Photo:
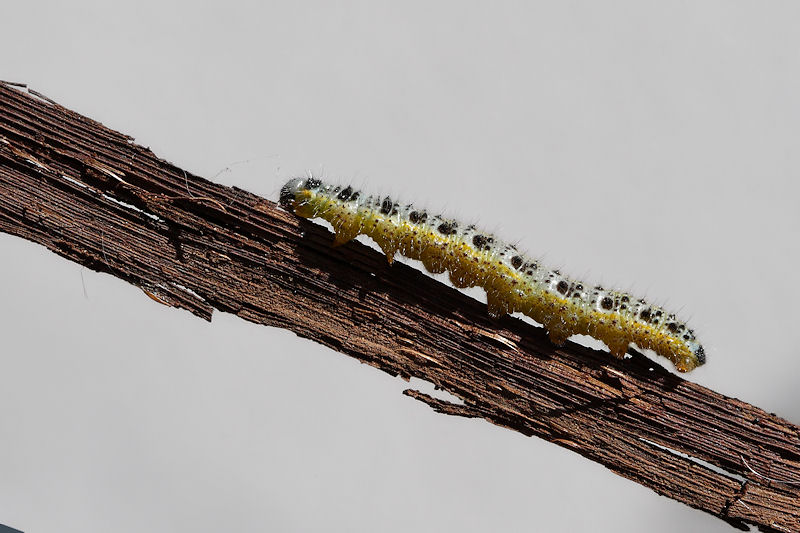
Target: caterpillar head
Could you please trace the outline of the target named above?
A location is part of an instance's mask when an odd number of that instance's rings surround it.
[[[321,181],[312,177],[306,178],[294,178],[288,181],[281,189],[279,200],[281,206],[285,209],[305,218],[313,218],[318,216],[317,207],[315,207],[312,200],[316,193],[327,188]]]
[[[307,188],[306,182],[309,181],[305,178],[293,178],[286,183],[282,188],[280,192],[279,202],[282,207],[289,210],[293,209],[295,200],[297,199],[297,194],[301,191]]]

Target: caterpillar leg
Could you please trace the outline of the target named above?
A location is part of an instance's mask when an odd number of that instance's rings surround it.
[[[428,271],[434,274],[438,274],[444,272],[446,269],[445,263],[441,252],[442,251],[435,247],[428,247],[420,255],[420,260]]]
[[[361,224],[358,219],[348,213],[338,213],[330,221],[335,234],[334,247],[339,246],[348,242],[357,236],[361,231]]]
[[[510,309],[507,300],[493,293],[487,293],[487,303],[489,315],[493,318],[499,318],[509,313]]]
[[[559,347],[563,346],[566,342],[570,335],[569,332],[559,328],[548,328],[548,335],[552,343]]]
[[[623,359],[626,354],[628,350],[629,344],[627,341],[617,341],[615,342],[607,343],[611,354],[616,358]]]
[[[394,258],[397,252],[397,247],[392,245],[387,245],[385,246],[381,246],[382,250],[386,256],[387,260],[390,265],[394,263]]]
[[[465,271],[461,271],[451,270],[449,277],[450,281],[455,287],[460,288],[471,287],[475,285],[469,277],[469,273]]]
[[[382,234],[377,234],[375,235],[370,235],[387,257],[387,261],[392,264],[399,248],[399,243],[388,235]]]
[[[340,228],[335,231],[335,238],[333,243],[333,247],[337,247],[347,243],[357,236],[358,232],[343,228]]]
[[[301,217],[306,218],[314,218],[318,216],[317,210],[313,206],[306,202],[294,202],[294,210],[295,214]]]

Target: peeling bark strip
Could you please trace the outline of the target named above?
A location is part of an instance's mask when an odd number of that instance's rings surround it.
[[[406,394],[445,414],[485,418],[492,423],[552,441],[666,496],[717,516],[740,529],[750,522],[763,531],[800,531],[800,486],[770,480],[800,481],[800,428],[744,402],[724,396],[670,374],[639,354],[620,363],[599,352],[571,343],[562,348],[553,347],[541,329],[512,318],[490,320],[483,305],[403,264],[388,266],[383,255],[355,242],[333,250],[331,232],[280,210],[270,201],[239,189],[218,185],[186,172],[158,157],[126,136],[68,110],[37,93],[0,83],[0,230],[41,244],[65,258],[131,282],[159,303],[185,309],[209,321],[214,309],[236,314],[252,322],[283,327],[397,376],[425,378],[465,401],[457,406],[409,389]]]

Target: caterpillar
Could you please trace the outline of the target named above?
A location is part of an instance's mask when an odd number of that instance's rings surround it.
[[[679,372],[688,372],[705,363],[706,356],[692,329],[662,308],[624,292],[586,284],[563,275],[520,253],[514,245],[508,244],[472,225],[463,225],[454,220],[429,213],[410,204],[403,205],[389,197],[367,196],[349,186],[336,186],[311,177],[291,179],[281,188],[279,202],[282,207],[303,218],[322,218],[331,224],[335,233],[334,245],[344,244],[362,233],[375,241],[391,263],[397,253],[414,260],[420,260],[427,270],[435,274],[447,271],[453,285],[459,288],[481,286],[486,292],[489,315],[498,317],[508,313],[521,312],[544,326],[553,344],[563,345],[570,336],[577,334],[589,335],[605,343],[614,357],[623,358],[630,344],[649,349],[671,361]]]

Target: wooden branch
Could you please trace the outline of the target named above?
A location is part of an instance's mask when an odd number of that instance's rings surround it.
[[[250,321],[285,328],[395,375],[424,378],[464,400],[459,406],[410,390],[405,393],[446,414],[483,418],[495,424],[552,441],[664,495],[714,515],[739,528],[755,523],[762,531],[800,531],[800,429],[775,415],[679,378],[639,354],[619,363],[606,354],[571,343],[556,349],[540,329],[510,317],[495,322],[488,317],[485,306],[403,264],[387,265],[383,255],[357,242],[333,249],[330,231],[278,209],[273,202],[239,189],[217,185],[179,169],[124,136],[22,87],[0,84],[0,230],[42,244],[61,256],[96,270],[106,272],[139,286],[151,298],[209,320],[214,309],[233,313]]]

